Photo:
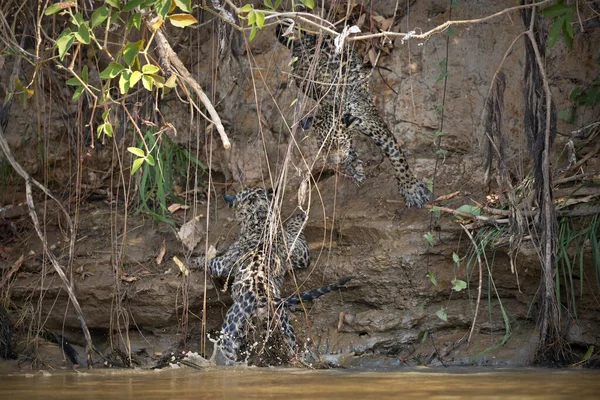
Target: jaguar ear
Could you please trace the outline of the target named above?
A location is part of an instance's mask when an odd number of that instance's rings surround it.
[[[226,194],[223,194],[223,196],[224,200],[228,203],[229,207],[232,207],[235,200],[235,196],[230,195]]]

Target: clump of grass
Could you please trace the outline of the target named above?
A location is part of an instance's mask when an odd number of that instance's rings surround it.
[[[138,203],[134,215],[145,213],[149,215],[157,221],[173,225],[168,208],[170,203],[184,204],[186,200],[179,196],[175,188],[178,182],[187,180],[190,170],[198,168],[201,176],[207,172],[203,163],[195,157],[186,149],[174,142],[166,135],[155,136],[155,130],[149,129],[144,136],[144,140],[154,160],[154,166],[144,162],[135,176],[138,186]],[[140,139],[140,147],[143,145]],[[194,187],[197,181],[193,181]]]

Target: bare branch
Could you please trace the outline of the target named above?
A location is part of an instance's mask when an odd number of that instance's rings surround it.
[[[174,67],[178,74],[178,78],[196,94],[206,109],[211,117],[209,121],[214,124],[220,136],[224,149],[230,149],[231,145],[221,120],[217,112],[211,102],[202,89],[200,85],[193,77],[171,47],[163,33],[159,30],[155,30],[155,35],[157,46],[157,51],[164,62]],[[149,29],[153,30],[151,21],[147,19],[146,23]]]

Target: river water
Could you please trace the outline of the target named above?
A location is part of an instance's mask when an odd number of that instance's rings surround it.
[[[454,368],[414,368],[400,369],[393,372],[376,372],[344,370],[316,370],[256,368],[212,368],[207,370],[177,369],[155,371],[129,370],[107,370],[22,373],[0,375],[0,399],[13,400],[42,398],[47,399],[101,399],[105,400],[118,399],[240,399],[374,399],[456,399],[467,398],[510,399],[600,399],[600,371],[575,370]]]

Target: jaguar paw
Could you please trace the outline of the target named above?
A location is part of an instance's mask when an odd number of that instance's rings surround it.
[[[424,182],[420,181],[415,181],[413,184],[405,187],[401,187],[399,190],[404,199],[406,207],[410,208],[411,207],[422,208],[425,203],[431,200],[432,193],[429,190]]]

